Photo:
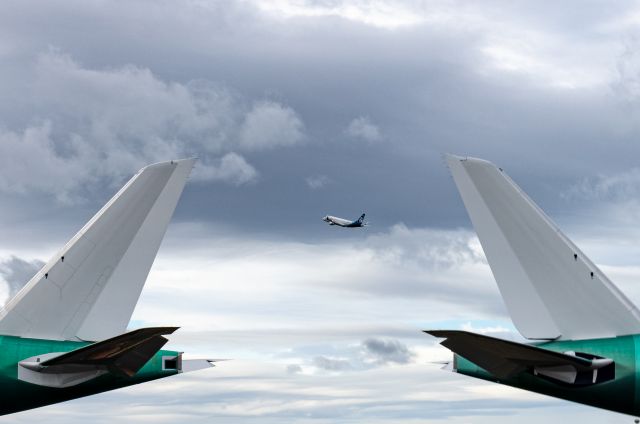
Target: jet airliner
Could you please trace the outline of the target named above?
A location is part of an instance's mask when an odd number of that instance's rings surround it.
[[[162,349],[168,340],[163,336],[173,333],[178,327],[142,328],[127,332],[127,327],[169,222],[196,159],[184,159],[150,165],[142,169],[57,253],[37,273],[0,311],[0,388],[2,395],[0,415],[7,414],[52,404],[212,366],[212,360],[184,360],[180,351]]]
[[[441,344],[453,352],[453,359],[445,368],[461,374],[610,410],[635,415],[640,414],[640,311],[607,277],[500,168],[485,160],[448,155],[447,162],[516,330],[532,343],[519,343],[459,330],[426,330],[429,334],[444,339]]]
[[[365,215],[364,213],[356,220],[352,221],[345,219],[333,216],[328,215],[322,218],[322,220],[330,225],[336,225],[342,227],[353,228],[357,228],[367,226],[367,224],[364,220]]]

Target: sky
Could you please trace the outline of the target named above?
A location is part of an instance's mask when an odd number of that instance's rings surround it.
[[[169,346],[194,357],[231,358],[216,368],[0,418],[0,423],[158,422],[293,423],[435,423],[630,422],[630,417],[487,383],[440,370],[436,362],[449,359],[451,353],[421,329],[462,329],[518,339],[442,156],[446,153],[482,157],[502,167],[636,304],[640,304],[640,228],[640,3],[632,1],[417,1],[355,0],[97,1],[77,0],[29,2],[8,0],[0,14],[0,297],[4,303],[142,166],[159,161],[195,156],[199,157],[133,316],[131,326],[180,325]],[[358,231],[329,227],[320,219],[327,214],[356,219],[364,211],[371,225]]]

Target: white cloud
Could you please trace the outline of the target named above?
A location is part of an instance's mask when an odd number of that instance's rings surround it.
[[[639,252],[637,241],[640,231],[637,224],[640,219],[640,167],[630,167],[616,172],[599,173],[591,177],[580,178],[561,192],[560,196],[569,204],[578,204],[577,212],[565,212],[562,224],[569,232],[580,235],[576,239],[578,246],[596,261],[609,265],[629,267],[637,264]],[[624,292],[636,291],[636,284],[628,284]],[[634,300],[640,305],[640,297],[636,296]],[[618,284],[619,279],[611,278]]]
[[[306,182],[309,188],[313,189],[311,190],[316,190],[322,188],[328,184],[331,181],[329,177],[325,175],[316,175],[314,176],[310,176],[305,179]]]
[[[221,180],[229,182],[236,185],[244,184],[253,181],[257,178],[258,174],[254,167],[249,164],[241,155],[231,152],[222,157],[217,163],[211,163],[209,167],[196,168],[193,174],[194,179],[199,180]]]
[[[36,273],[44,264],[42,260],[37,260],[28,261],[12,255],[8,258],[0,262],[0,276],[5,286],[0,288],[0,305],[4,304],[5,302],[16,294]]]
[[[240,130],[239,141],[239,146],[244,149],[251,151],[256,150],[263,150],[275,147],[284,146],[290,146],[299,143],[303,138],[304,125],[299,117],[294,110],[289,107],[270,101],[262,101],[255,104],[252,109],[246,116],[243,124]]]
[[[465,331],[481,334],[499,338],[521,342],[525,342],[525,338],[518,334],[512,326],[507,327],[506,325],[484,325],[480,322],[476,323],[469,321],[461,325],[461,329]]]
[[[572,14],[573,10],[568,4],[566,10],[560,7],[553,11],[554,19],[536,21],[536,8],[525,3],[508,6],[490,3],[435,1],[341,0],[323,1],[301,0],[277,0],[267,2],[253,1],[256,6],[270,15],[285,19],[298,17],[315,18],[334,17],[385,30],[395,30],[425,27],[444,33],[469,36],[475,41],[473,48],[477,47],[483,58],[476,66],[479,71],[491,76],[509,74],[522,77],[537,85],[560,89],[581,89],[606,86],[614,76],[610,53],[617,50],[622,27],[630,28],[640,15],[637,10],[627,13],[611,13],[615,16],[611,22],[601,21],[586,22],[582,31],[592,36],[583,38],[572,36],[571,31],[564,29],[570,22],[557,28],[554,23]]]
[[[488,38],[481,50],[487,60],[487,65],[495,70],[523,76],[538,85],[547,86],[558,89],[583,89],[595,87],[606,87],[613,75],[610,68],[596,63],[590,63],[593,49],[587,49],[581,46],[572,46],[558,41],[558,39],[536,31],[527,31],[521,28],[508,27],[503,29],[511,35],[498,34]]]
[[[589,200],[606,200],[625,201],[636,198],[640,192],[640,168],[632,168],[622,172],[611,174],[602,174],[595,177],[583,179],[571,187],[562,194],[564,198],[581,198]]]
[[[11,418],[17,422],[35,422],[45,420],[53,424],[90,421],[97,424],[113,422],[142,422],[173,423],[179,421],[198,423],[209,423],[213,420],[226,422],[301,423],[366,422],[370,423],[399,422],[437,423],[444,421],[454,424],[469,423],[489,424],[499,419],[530,424],[538,422],[545,412],[541,405],[551,409],[546,414],[588,423],[604,422],[610,413],[598,412],[591,408],[583,408],[567,402],[561,403],[545,397],[444,372],[427,364],[413,364],[401,367],[376,368],[358,374],[357,379],[351,374],[330,373],[325,375],[287,374],[278,364],[240,360],[224,362],[211,370],[180,375],[98,396],[94,396],[20,414]]]
[[[464,266],[486,265],[486,260],[478,240],[474,234],[466,230],[450,231],[425,228],[410,228],[399,222],[384,232],[372,234],[368,239],[368,246],[374,254],[376,260],[380,260],[399,266],[423,266],[435,269],[447,270]]]
[[[489,269],[478,250],[476,238],[470,232],[412,229],[400,224],[387,231],[361,238],[340,240],[316,244],[287,241],[268,241],[257,238],[239,240],[232,234],[209,228],[173,225],[171,231],[180,238],[167,240],[150,274],[148,286],[134,315],[134,319],[152,325],[170,321],[180,322],[185,330],[196,331],[218,330],[241,331],[250,328],[254,331],[273,331],[279,329],[364,327],[382,324],[396,329],[403,326],[414,329],[416,319],[423,323],[442,319],[443,314],[450,319],[505,319],[506,314]],[[394,337],[394,332],[370,335],[380,337]],[[457,305],[451,314],[451,304]],[[284,315],[277,311],[287,310]]]
[[[407,4],[384,0],[369,0],[316,2],[305,0],[277,0],[267,2],[259,1],[255,2],[258,7],[276,16],[285,18],[300,17],[338,17],[363,24],[386,29],[393,29],[416,25],[424,21],[423,16],[414,8]]]
[[[627,39],[623,49],[618,58],[616,66],[617,70],[617,79],[612,82],[612,87],[617,96],[627,104],[636,108],[640,105],[640,39],[637,35]]]
[[[346,133],[352,137],[362,139],[366,141],[373,142],[380,141],[382,138],[381,133],[378,127],[367,117],[362,116],[352,120],[346,129]]]

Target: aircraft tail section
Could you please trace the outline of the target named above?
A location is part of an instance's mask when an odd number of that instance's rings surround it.
[[[365,216],[364,212],[359,218],[357,221],[358,224],[362,224],[364,220]]]
[[[507,380],[516,378],[522,374],[531,374],[538,379],[542,379],[566,387],[580,387],[591,386],[607,382],[615,379],[615,363],[613,359],[582,352],[570,351],[560,352],[533,345],[523,344],[479,334],[464,331],[448,330],[430,330],[424,331],[436,337],[445,339],[441,344],[460,356],[480,367],[498,380]],[[453,370],[459,371],[460,361],[454,356]],[[574,342],[559,342],[563,343],[576,343]],[[467,372],[471,371],[468,367]]]
[[[501,169],[484,160],[447,155],[447,162],[515,326],[524,337],[531,339],[583,339],[612,337],[640,332],[640,313],[633,303],[560,231],[544,213]]]
[[[115,336],[125,331],[178,200],[196,159],[185,159],[150,165],[140,170],[26,285],[0,312],[0,334],[43,339],[97,341]]]
[[[178,328],[174,327],[157,327],[155,328],[144,328],[136,330],[59,355],[47,360],[36,363],[37,370],[69,367],[94,366],[103,367],[112,373],[128,377],[135,375],[149,359],[169,341],[163,335],[171,334]]]

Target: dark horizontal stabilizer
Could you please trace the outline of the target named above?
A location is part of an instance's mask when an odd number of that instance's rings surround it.
[[[161,349],[168,340],[161,335],[172,334],[179,327],[157,327],[139,329],[99,342],[81,348],[61,355],[41,363],[41,366],[54,369],[62,366],[93,365],[103,366],[111,372],[127,376],[133,376],[157,351]]]
[[[533,346],[464,331],[448,330],[429,330],[425,332],[436,337],[445,339],[441,344],[459,355],[481,367],[500,379],[506,379],[514,376],[526,370],[542,367],[571,366],[578,372],[585,371],[590,371],[597,367],[595,361],[567,354],[556,352]]]

